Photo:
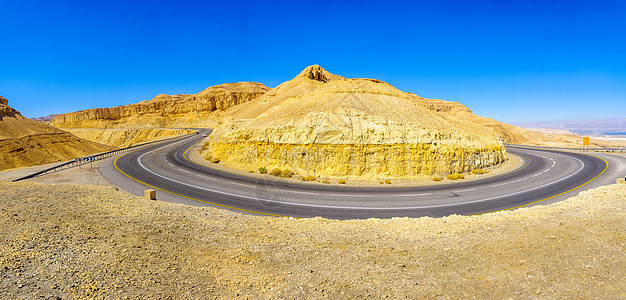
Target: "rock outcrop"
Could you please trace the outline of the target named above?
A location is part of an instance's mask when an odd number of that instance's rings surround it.
[[[195,127],[211,125],[216,122],[210,118],[210,113],[217,111],[223,111],[235,105],[249,101],[263,94],[269,90],[264,84],[251,82],[242,82],[238,83],[228,83],[210,87],[196,94],[171,95],[161,94],[152,99],[133,104],[109,108],[99,108],[58,115],[51,121],[52,125],[58,128],[101,128],[130,127]]]
[[[19,167],[37,165],[68,160],[77,157],[112,149],[113,148],[79,138],[67,132],[55,128],[40,122],[34,121],[24,117],[16,110],[8,106],[8,101],[4,98],[0,97],[0,170],[9,169]]]
[[[400,91],[388,84],[378,80],[368,79],[349,79],[332,74],[316,65],[307,68],[293,79],[282,84],[256,99],[233,108],[227,112],[231,119],[218,127],[211,136],[208,155],[230,166],[246,170],[281,168],[287,168],[303,175],[316,175],[373,177],[400,177],[458,173],[500,164],[507,159],[506,150],[492,129],[443,113],[437,113],[420,102],[416,97]]]

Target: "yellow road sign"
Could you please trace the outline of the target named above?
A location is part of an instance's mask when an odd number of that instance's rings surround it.
[[[589,137],[583,137],[583,145],[586,146],[590,145],[590,141]]]

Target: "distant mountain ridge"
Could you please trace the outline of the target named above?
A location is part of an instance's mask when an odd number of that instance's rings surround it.
[[[617,131],[626,132],[626,118],[619,118],[617,119],[601,119],[581,121],[563,122],[546,122],[524,123],[518,125],[525,128],[545,128],[566,130],[574,132],[606,132]]]

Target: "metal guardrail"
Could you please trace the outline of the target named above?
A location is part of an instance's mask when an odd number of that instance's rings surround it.
[[[586,152],[626,152],[626,148],[584,148],[562,147],[557,147],[535,146],[527,145],[511,144],[505,143],[505,146],[510,146],[530,148],[540,149],[555,150],[577,151]]]
[[[60,164],[16,179],[12,180],[12,182],[20,181],[22,180],[57,172],[64,169],[68,169],[73,167],[80,166],[99,160],[106,158],[140,147],[151,144],[165,141],[180,138],[187,135],[194,135],[199,133],[200,131],[195,132],[197,133],[190,133],[185,135],[154,141],[148,142],[106,152],[78,158]]]

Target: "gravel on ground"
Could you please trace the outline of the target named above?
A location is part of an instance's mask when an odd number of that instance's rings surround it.
[[[569,298],[590,299],[625,299],[626,293],[626,184],[604,186],[559,203],[475,216],[453,216],[442,218],[405,218],[338,221],[319,218],[297,219],[249,216],[214,208],[200,208],[143,199],[109,186],[23,182],[0,182],[0,298],[197,298],[300,299],[323,298],[366,298],[505,299]]]

